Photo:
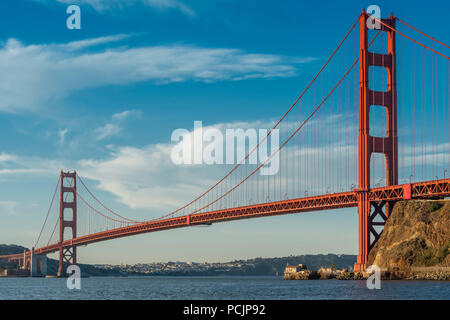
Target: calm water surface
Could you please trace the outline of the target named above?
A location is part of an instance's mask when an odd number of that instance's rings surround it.
[[[368,290],[365,281],[312,280],[308,281],[285,281],[280,277],[224,277],[99,277],[83,278],[81,284],[81,290],[69,290],[66,286],[66,279],[49,278],[0,278],[0,299],[162,299],[166,300],[171,299],[443,299],[450,300],[450,282],[424,281],[382,281],[380,290]]]

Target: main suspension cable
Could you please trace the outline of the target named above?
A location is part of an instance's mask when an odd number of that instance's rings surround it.
[[[194,199],[190,202],[179,208],[167,214],[157,218],[148,220],[147,222],[158,220],[162,219],[175,214],[180,211],[184,209],[198,200],[217,186],[235,171],[241,164],[245,162],[248,157],[264,142],[272,132],[283,120],[287,115],[300,100],[322,72],[337,52],[359,21],[361,14],[358,17],[341,41],[332,53],[324,64],[306,87],[297,99],[261,141],[232,169],[221,179],[211,187],[203,193]]]
[[[89,189],[78,174],[77,175],[77,176],[79,180],[85,188],[89,194],[93,197],[95,201],[99,203],[102,207],[114,215],[121,218],[133,223],[142,223],[142,221],[136,221],[122,216],[112,210],[106,206],[99,200],[95,197],[95,196]]]
[[[60,184],[60,178],[58,178],[58,181],[54,192],[51,201],[50,205],[45,218],[44,222],[37,239],[34,245],[34,247],[36,247],[39,241],[46,224],[48,218],[57,192],[59,184]]]
[[[420,42],[415,40],[401,32],[390,26],[379,19],[378,19],[374,17],[372,18],[374,19],[382,24],[386,27],[408,39],[412,41],[437,54],[449,60],[450,60],[450,57],[447,56],[425,45]]]
[[[430,36],[414,27],[403,21],[401,19],[397,17],[394,18],[403,24],[416,31],[427,37],[436,42],[448,48],[450,48],[450,46],[449,46],[442,42]]]
[[[346,72],[327,95],[320,103],[302,123],[284,142],[277,150],[273,153],[259,166],[252,172],[243,180],[221,196],[210,203],[201,208],[194,211],[191,214],[199,212],[213,204],[219,200],[223,198],[238,187],[247,180],[262,167],[275,155],[288,143],[290,139],[294,137],[302,128],[314,115],[346,77],[358,62],[360,58],[357,58]],[[380,33],[379,30],[367,46],[371,46]]]

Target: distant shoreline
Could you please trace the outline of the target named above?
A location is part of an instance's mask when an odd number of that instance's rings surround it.
[[[268,258],[255,258],[244,260],[237,260],[226,262],[204,262],[200,263],[194,262],[167,262],[128,264],[117,265],[105,264],[79,264],[82,274],[90,276],[115,276],[119,277],[124,275],[133,276],[219,276],[227,275],[228,276],[283,276],[286,265],[291,264],[305,264],[313,268],[330,267],[334,264],[338,268],[351,268],[356,260],[356,255],[346,254],[310,254],[293,256]],[[12,245],[4,245],[0,244],[0,251],[3,254],[12,254],[26,250],[24,247]],[[54,259],[48,259],[48,275],[56,275],[59,262]],[[0,269],[5,268],[15,268],[14,264],[8,264],[0,262]]]

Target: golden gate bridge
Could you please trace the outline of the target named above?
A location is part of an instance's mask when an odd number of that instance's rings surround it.
[[[146,220],[128,218],[109,208],[94,195],[76,172],[61,172],[43,225],[35,244],[31,250],[19,254],[0,256],[9,261],[18,261],[20,266],[34,274],[40,274],[46,254],[59,252],[59,275],[63,275],[65,267],[77,263],[77,247],[97,242],[151,232],[244,219],[352,207],[358,207],[359,249],[355,271],[366,269],[369,252],[378,239],[396,201],[414,199],[440,199],[450,196],[450,180],[447,176],[450,162],[449,96],[449,46],[414,27],[392,14],[386,19],[376,19],[363,11],[310,82],[263,139],[220,179],[205,191],[186,204],[159,217]],[[248,164],[248,160],[275,129],[279,129],[281,142],[278,149],[260,165]],[[260,175],[259,170],[274,156],[279,156],[280,168],[276,175]],[[369,28],[367,22],[369,18],[380,24],[378,29]]]

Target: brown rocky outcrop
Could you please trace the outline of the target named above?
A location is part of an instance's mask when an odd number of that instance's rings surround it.
[[[368,261],[369,265],[377,265],[391,278],[416,279],[446,279],[450,278],[450,200],[415,200],[413,201],[400,201],[396,203],[380,237],[370,253]]]
[[[381,278],[388,280],[404,279],[409,280],[450,280],[450,200],[411,200],[407,201],[399,201],[395,205],[379,239],[369,254],[368,265],[377,265],[381,270]],[[290,280],[326,279],[351,280],[361,280],[366,279],[370,276],[365,272],[354,273],[345,269],[337,270],[333,268],[321,268],[317,271],[308,270],[306,268],[290,273],[285,273],[285,279]]]

